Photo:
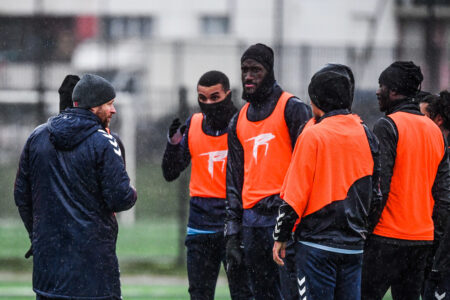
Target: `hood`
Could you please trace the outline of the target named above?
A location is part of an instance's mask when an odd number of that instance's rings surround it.
[[[311,101],[320,109],[326,113],[338,109],[351,109],[354,95],[354,87],[355,83],[353,74],[350,68],[344,65],[336,64],[327,64],[327,65],[314,74],[308,87],[308,91]]]
[[[50,133],[50,140],[57,149],[64,150],[71,150],[99,129],[103,128],[100,123],[100,121],[97,116],[87,109],[71,108],[64,111],[58,115],[51,118],[47,121],[48,126],[47,127]]]

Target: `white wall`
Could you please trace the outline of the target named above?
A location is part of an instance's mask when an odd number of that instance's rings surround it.
[[[246,0],[96,0],[1,0],[0,5],[0,14],[6,15],[17,14],[31,15],[39,6],[42,13],[54,15],[90,15],[151,16],[155,18],[155,37],[162,39],[185,39],[201,37],[200,26],[200,17],[206,15],[230,16],[231,20],[232,33],[226,37],[241,40],[249,43],[262,42],[270,44],[276,40],[275,29],[277,5],[283,4],[283,38],[286,43],[308,43],[318,45],[348,45],[359,46],[364,45],[368,37],[370,17],[379,19],[376,40],[377,45],[391,46],[395,44],[397,34],[394,15],[394,0]],[[377,3],[386,3],[382,15],[375,15]]]

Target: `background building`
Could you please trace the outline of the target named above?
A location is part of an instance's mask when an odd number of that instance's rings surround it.
[[[370,126],[379,115],[375,96],[380,72],[395,60],[411,60],[421,66],[425,76],[422,89],[434,92],[448,88],[450,80],[450,0],[442,0],[189,0],[1,0],[0,8],[0,218],[18,218],[11,192],[19,154],[26,138],[36,126],[58,111],[58,88],[66,74],[96,73],[109,79],[118,91],[118,113],[111,127],[121,135],[127,150],[127,167],[140,192],[140,199],[130,220],[159,216],[179,218],[181,224],[179,234],[183,237],[186,202],[186,178],[181,178],[179,190],[162,179],[160,164],[166,137],[166,130],[172,118],[179,115],[183,119],[197,107],[196,84],[199,77],[208,70],[215,69],[223,71],[230,77],[235,104],[241,107],[240,56],[249,45],[260,42],[270,45],[276,52],[275,67],[276,77],[281,86],[309,103],[307,88],[312,74],[328,62],[347,64],[354,70],[357,88],[354,108]]]

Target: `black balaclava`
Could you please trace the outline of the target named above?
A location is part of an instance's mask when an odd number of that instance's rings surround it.
[[[220,101],[220,102],[208,104],[198,101],[200,108],[202,112],[206,117],[206,123],[215,130],[219,130],[223,129],[227,127],[230,120],[237,110],[233,103],[231,99],[231,93],[230,88],[229,81],[226,75],[219,71],[209,71],[203,75],[199,80],[197,85],[209,87],[217,84],[221,84],[225,92],[230,91],[224,100]]]
[[[273,86],[275,82],[274,69],[273,71],[274,61],[274,53],[272,49],[264,44],[259,43],[249,47],[244,53],[241,58],[241,64],[247,59],[252,59],[263,65],[267,72],[268,72],[259,86],[255,92],[251,94],[247,94],[244,89],[243,89],[242,98],[247,101],[251,103],[259,103],[265,101],[267,97],[272,91]],[[244,87],[244,82],[242,82],[243,87]]]
[[[415,97],[419,93],[420,89],[421,82],[423,81],[423,76],[420,67],[415,65],[412,61],[397,61],[393,63],[380,74],[379,79],[379,84],[385,85],[387,87],[391,90],[396,92],[409,98]]]
[[[348,66],[337,64],[329,64],[324,67],[314,74],[308,87],[308,92],[312,102],[321,110],[326,113],[333,110],[342,109],[346,109],[350,110],[352,105],[354,94],[354,77],[352,71]]]

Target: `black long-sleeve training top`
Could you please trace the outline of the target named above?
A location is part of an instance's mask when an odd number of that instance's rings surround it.
[[[227,186],[227,214],[225,222],[226,226],[226,235],[239,234],[242,225],[247,226],[274,226],[277,212],[281,201],[278,194],[269,196],[260,200],[252,209],[247,209],[243,218],[242,191],[244,179],[244,150],[238,138],[236,129],[239,113],[232,118],[229,126],[228,137],[228,154],[226,184]],[[284,116],[293,148],[295,144],[300,126],[302,125],[312,117],[311,108],[296,97],[292,97],[288,101],[285,108]],[[279,85],[275,83],[271,93],[264,102],[258,103],[250,103],[248,110],[247,117],[249,121],[254,122],[260,121],[269,117],[274,110],[283,91]]]

